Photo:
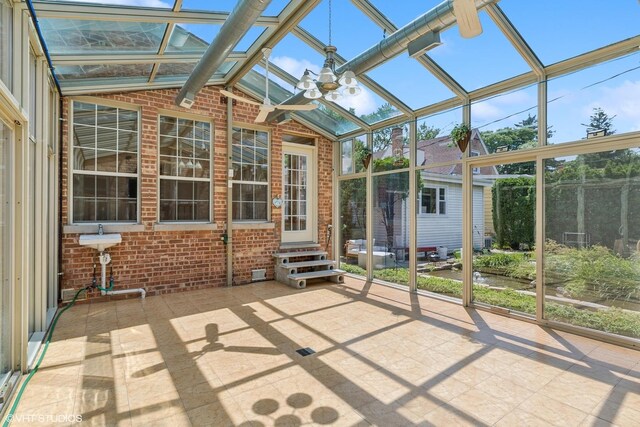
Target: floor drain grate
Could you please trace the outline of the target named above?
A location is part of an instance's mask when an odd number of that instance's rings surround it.
[[[315,353],[316,352],[312,349],[308,347],[306,348],[304,348],[296,350],[297,353],[304,357]]]

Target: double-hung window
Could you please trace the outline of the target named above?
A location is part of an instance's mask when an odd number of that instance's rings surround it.
[[[84,102],[73,102],[73,122],[71,159],[73,180],[73,223],[94,222],[137,222],[138,216],[139,114],[137,110],[105,105],[100,105]]]
[[[159,221],[164,222],[211,222],[211,122],[160,115],[159,120]]]
[[[234,127],[232,139],[233,185],[232,199],[233,219],[241,221],[267,221],[268,214],[267,204],[269,184],[269,137],[268,132]]]
[[[446,214],[446,189],[444,188],[424,187],[421,192],[420,203],[420,214],[439,214],[443,215]]]

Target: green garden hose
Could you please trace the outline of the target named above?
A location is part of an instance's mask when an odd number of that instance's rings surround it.
[[[78,290],[69,304],[66,306],[55,316],[48,333],[44,346],[36,364],[24,381],[21,386],[3,424],[3,427],[9,427],[14,414],[18,406],[23,393],[30,380],[36,373],[46,353],[58,320],[63,313],[74,305],[81,292],[89,289],[93,286],[88,286]]]

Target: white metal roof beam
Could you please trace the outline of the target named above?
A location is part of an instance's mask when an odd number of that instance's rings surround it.
[[[461,98],[465,98],[468,94],[462,86],[431,58],[428,55],[424,54],[414,58],[421,64],[456,95]],[[375,23],[390,34],[394,32],[398,29],[386,16],[367,0],[352,0],[352,3]]]
[[[157,53],[160,55],[163,55],[169,42],[175,26],[176,25],[170,22],[165,29],[162,41]],[[161,63],[156,62],[153,66],[148,81],[153,82],[158,71]],[[179,11],[182,5],[182,0],[176,0],[172,9],[175,12]]]
[[[544,67],[542,63],[535,53],[507,17],[500,7],[496,4],[489,4],[485,9],[493,21],[509,41],[522,57],[529,65],[537,76],[544,79]]]
[[[72,5],[65,3],[34,2],[34,7],[39,18],[48,18],[131,22],[162,23],[171,23],[178,24],[182,23],[203,24],[213,24],[222,25],[227,19],[230,13],[222,12],[188,11],[178,11],[139,7],[119,7],[100,5],[91,6],[74,3]],[[269,27],[279,26],[279,17],[260,16],[254,25]]]
[[[248,59],[240,66],[235,66],[228,74],[226,86],[233,86],[261,60],[263,56],[261,49],[267,47],[273,48],[283,38],[312,10],[316,7],[320,0],[292,0],[279,15],[280,23],[278,27],[267,37],[256,42],[252,47],[248,53]]]
[[[364,73],[357,76],[360,81],[391,105],[396,106],[404,114],[408,116],[412,116],[413,110],[403,102]],[[323,55],[325,55],[324,49],[326,45],[307,31],[301,27],[297,26],[296,28],[292,29],[292,33],[308,45]],[[337,53],[335,53],[334,56],[336,63],[339,66],[347,62],[346,59]]]
[[[178,88],[182,86],[186,80],[186,76],[184,79],[178,81],[164,82],[155,81],[151,83],[142,83],[138,82],[134,83],[126,83],[122,82],[109,84],[90,83],[85,86],[65,86],[65,81],[61,81],[62,87],[62,96],[79,95],[120,92],[146,90],[157,89]],[[220,78],[211,80],[206,84],[211,85],[222,85],[224,81]]]
[[[202,53],[192,53],[188,54],[125,54],[113,55],[109,54],[105,55],[51,55],[54,66],[77,65],[126,64],[157,63],[183,63],[198,62],[202,56]],[[244,61],[248,56],[244,53],[231,53],[225,60],[225,62]]]
[[[640,36],[635,36],[619,42],[611,44],[595,50],[550,65],[545,68],[547,78],[552,78],[616,58],[638,51],[640,44]]]
[[[372,128],[367,123],[352,113],[348,110],[333,102],[328,101],[323,98],[319,98],[318,101],[326,107],[344,116],[348,120],[353,122],[365,130],[369,131]],[[295,86],[298,80],[283,69],[272,63],[270,63],[270,70],[277,76],[289,83]],[[266,66],[264,59],[259,65]]]

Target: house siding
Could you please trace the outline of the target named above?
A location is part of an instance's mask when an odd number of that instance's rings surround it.
[[[140,221],[143,231],[121,232],[123,242],[108,249],[111,256],[116,289],[145,288],[149,295],[177,292],[184,290],[226,286],[226,245],[221,241],[225,229],[227,205],[227,106],[217,87],[206,87],[198,95],[192,109],[184,109],[173,104],[178,89],[142,91],[118,94],[99,95],[85,101],[98,103],[102,100],[116,101],[139,107],[141,116],[140,141]],[[215,230],[163,231],[153,230],[158,220],[158,142],[157,131],[158,115],[168,111],[202,116],[213,121],[212,206],[212,223],[216,225]],[[271,136],[270,183],[272,197],[282,193],[282,134],[300,134],[315,138],[318,149],[317,174],[318,243],[326,247],[326,226],[332,222],[332,142],[295,122],[270,127]],[[233,230],[233,284],[243,284],[251,281],[251,269],[267,269],[267,279],[273,279],[274,273],[272,253],[279,249],[281,238],[282,208],[275,208],[269,203],[271,225],[260,224]],[[100,265],[97,261],[97,252],[91,248],[79,246],[79,232],[65,232],[62,237],[62,288],[78,289],[91,283],[95,263],[99,272]],[[61,191],[62,201],[61,208],[62,224],[71,225],[69,206],[69,139],[69,113],[71,99],[63,98],[63,135]],[[234,123],[246,123],[250,129],[258,112],[257,107],[238,102],[233,106]],[[90,291],[88,297],[93,300],[127,297],[101,297],[98,291]]]

